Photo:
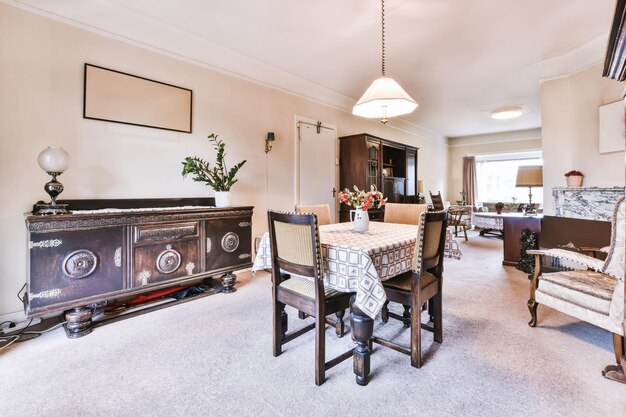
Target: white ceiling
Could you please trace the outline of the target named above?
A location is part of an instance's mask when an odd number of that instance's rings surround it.
[[[434,132],[451,137],[540,127],[540,81],[542,61],[563,55],[596,39],[594,52],[596,61],[604,55],[604,45],[611,23],[615,1],[607,0],[386,0],[386,69],[419,104],[418,109],[406,119]],[[327,0],[305,1],[283,0],[13,0],[3,0],[13,4],[196,62],[304,95],[348,110],[374,79],[380,75],[380,2],[376,0]],[[530,112],[512,121],[493,121],[487,114],[493,107],[527,105]]]

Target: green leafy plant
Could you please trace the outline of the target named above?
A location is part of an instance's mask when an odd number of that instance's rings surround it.
[[[235,165],[229,170],[226,166],[224,159],[225,157],[225,144],[220,140],[216,134],[211,134],[207,137],[214,147],[217,152],[216,162],[212,168],[210,163],[199,157],[186,157],[182,163],[183,167],[182,176],[185,177],[189,174],[193,174],[193,180],[199,182],[203,182],[216,191],[230,191],[230,189],[238,180],[234,178],[239,170],[247,161],[243,160]]]

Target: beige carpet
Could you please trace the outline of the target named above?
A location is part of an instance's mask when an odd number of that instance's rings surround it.
[[[350,360],[330,370],[325,385],[316,388],[313,381],[313,332],[293,341],[279,358],[271,357],[271,300],[269,274],[239,274],[238,292],[229,295],[219,294],[101,327],[82,339],[68,340],[61,328],[34,340],[13,345],[0,354],[0,416],[290,416],[294,415],[377,416],[626,416],[626,386],[603,379],[599,370],[613,361],[610,334],[544,307],[539,307],[539,328],[528,328],[528,282],[526,275],[514,269],[501,267],[502,242],[496,239],[479,237],[472,231],[469,242],[460,241],[463,259],[445,261],[444,302],[444,344],[433,346],[431,333],[424,332],[425,365],[420,371],[411,367],[407,356],[375,346],[370,384],[364,388],[355,384]],[[384,326],[378,319],[375,332],[407,340],[408,332],[395,320]],[[352,344],[349,336],[337,340],[328,328],[328,355],[344,350]],[[303,324],[291,311],[290,328]]]

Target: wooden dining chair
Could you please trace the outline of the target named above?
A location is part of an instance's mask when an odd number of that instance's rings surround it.
[[[282,345],[315,328],[315,383],[320,386],[325,380],[325,371],[352,356],[352,349],[327,362],[325,358],[325,332],[326,316],[333,313],[343,313],[348,306],[352,293],[344,293],[325,287],[323,279],[323,266],[317,220],[317,216],[312,214],[282,213],[269,210],[268,217],[272,255],[273,330],[273,355],[276,357],[282,354]],[[314,318],[316,322],[288,334],[288,316],[285,310],[286,304]]]
[[[428,210],[427,204],[410,204],[386,203],[384,211],[384,222],[389,223],[411,224],[416,225],[419,223],[420,215]]]
[[[433,208],[436,211],[441,211],[445,209],[444,205],[443,200],[439,191],[438,192],[437,194],[433,194],[429,191]]]
[[[324,225],[331,224],[331,220],[330,207],[328,204],[319,204],[315,205],[296,205],[295,208],[296,213],[313,213],[317,215],[318,225]]]
[[[372,338],[373,342],[411,356],[411,366],[418,368],[422,366],[421,349],[421,329],[434,332],[434,342],[442,343],[442,280],[445,238],[447,226],[447,211],[425,212],[419,226],[412,270],[391,279],[383,282],[388,301],[402,304],[405,308],[405,313],[401,315],[389,312],[386,303],[383,309],[382,316],[383,322],[387,322],[389,317],[399,320],[410,327],[410,337],[411,343],[409,348],[388,340],[377,337]],[[428,301],[430,321],[433,325],[421,323],[422,306]]]

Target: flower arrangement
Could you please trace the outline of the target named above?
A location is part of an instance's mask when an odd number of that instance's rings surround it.
[[[373,207],[378,208],[382,207],[387,202],[387,198],[383,198],[382,192],[378,191],[373,184],[367,193],[363,190],[359,190],[357,186],[354,186],[352,192],[347,188],[338,193],[338,201],[354,207],[357,209],[361,209],[366,211]]]
[[[576,176],[584,176],[583,173],[577,170],[571,170],[564,174],[565,177]]]

